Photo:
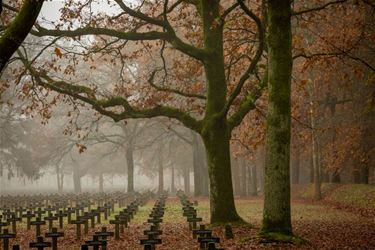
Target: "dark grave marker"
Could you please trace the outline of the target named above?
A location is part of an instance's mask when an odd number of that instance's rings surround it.
[[[10,222],[12,226],[12,232],[16,234],[17,232],[16,228],[17,224],[17,222],[21,221],[21,218],[16,216],[16,213],[13,213],[11,216],[12,217],[7,219],[8,224]]]
[[[113,224],[115,225],[115,240],[119,240],[120,238],[120,225],[124,223],[122,222],[124,221],[117,219],[113,220],[108,221],[110,222],[108,223]]]
[[[45,218],[43,219],[48,221],[48,230],[51,231],[53,227],[53,221],[58,220],[57,216],[53,216],[51,212],[50,213],[49,211],[48,216],[44,217]]]
[[[95,235],[93,236],[93,240],[87,241],[85,241],[85,245],[90,246],[92,246],[94,250],[99,250],[99,247],[102,246],[102,248],[106,249],[107,241],[101,240],[99,240],[99,236]]]
[[[81,226],[84,222],[84,221],[79,219],[77,220],[71,220],[71,224],[75,224],[76,226],[76,239],[80,239],[81,237]]]
[[[37,248],[39,250],[43,250],[45,248],[51,247],[51,242],[46,242],[44,241],[42,236],[38,236],[36,242],[30,242],[29,245],[30,248]]]
[[[114,232],[110,232],[106,230],[108,229],[106,227],[102,227],[100,232],[95,232],[94,234],[98,236],[103,240],[107,240],[107,237],[112,237],[114,236]]]
[[[27,228],[27,230],[30,230],[31,228],[30,221],[31,223],[31,218],[35,217],[36,216],[32,213],[33,212],[29,210],[25,213],[27,214],[23,214],[22,217],[26,218]]]
[[[63,221],[64,217],[68,216],[68,213],[62,211],[62,210],[58,210],[60,211],[54,215],[57,217],[58,217],[59,224],[59,228],[62,229],[63,227]]]
[[[52,228],[52,231],[50,232],[45,233],[45,237],[48,238],[52,238],[52,250],[57,250],[57,239],[60,237],[64,237],[64,233],[63,232],[59,232],[58,233],[57,228]]]
[[[41,235],[41,226],[46,224],[46,222],[39,217],[37,217],[35,221],[31,221],[30,224],[30,225],[35,226],[36,230],[36,235],[37,237]]]
[[[8,229],[4,229],[2,234],[0,234],[0,238],[3,242],[3,250],[9,250],[9,240],[16,237],[16,234],[14,233],[9,233]]]

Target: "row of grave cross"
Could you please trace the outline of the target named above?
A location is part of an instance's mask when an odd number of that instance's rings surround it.
[[[165,209],[165,204],[167,197],[167,193],[162,193],[156,201],[154,205],[147,221],[147,222],[151,224],[149,230],[144,230],[144,235],[148,237],[146,239],[142,239],[140,240],[140,244],[144,246],[144,250],[153,250],[157,247],[155,246],[162,243],[162,240],[157,237],[161,236],[162,232],[160,229],[160,224],[163,220],[162,219],[164,215]]]
[[[126,227],[138,209],[138,206],[143,205],[150,196],[150,193],[128,195],[124,193],[116,192],[111,194],[91,195],[86,196],[76,195],[69,199],[65,195],[61,195],[61,199],[57,201],[58,195],[50,195],[46,196],[40,195],[28,197],[26,196],[16,196],[22,200],[17,201],[10,196],[0,196],[0,241],[2,241],[2,250],[9,250],[10,244],[10,239],[16,238],[17,234],[17,223],[22,223],[25,218],[27,230],[31,230],[32,225],[35,229],[36,241],[29,244],[30,248],[42,249],[49,247],[53,249],[57,249],[57,239],[64,236],[64,232],[58,232],[58,228],[54,227],[54,221],[58,221],[59,229],[63,228],[65,219],[67,223],[76,225],[76,239],[81,239],[83,226],[84,235],[88,233],[89,227],[94,228],[96,223],[101,224],[101,218],[104,214],[104,219],[108,220],[109,216],[114,213],[115,203],[121,209],[129,199],[134,199],[131,203],[114,216],[114,220],[108,222],[115,225],[115,232],[108,232],[105,226],[100,232],[95,232],[92,240],[85,241],[81,249],[88,249],[91,245],[94,249],[106,249],[107,241],[108,237],[115,236],[116,241],[120,239],[120,232],[124,233],[124,227]],[[41,226],[48,225],[48,232],[44,233],[46,238],[51,238],[51,242],[45,241],[41,233]],[[19,245],[14,245],[11,249],[19,249]],[[3,229],[1,228],[11,226],[11,233],[7,227]],[[20,204],[27,207],[20,207]],[[95,204],[96,208],[92,208]]]
[[[212,230],[206,229],[205,225],[201,224],[197,227],[197,222],[202,222],[202,218],[197,217],[197,212],[195,208],[194,209],[194,204],[190,202],[187,196],[180,190],[177,194],[180,200],[182,206],[183,214],[189,224],[189,228],[192,232],[193,238],[198,240],[200,250],[218,250],[222,248],[216,248],[216,243],[220,243],[220,237],[212,237]]]

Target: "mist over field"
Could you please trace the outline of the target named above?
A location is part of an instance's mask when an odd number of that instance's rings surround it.
[[[267,0],[78,0],[51,1],[45,0],[0,0],[0,250],[35,249],[122,249],[201,249],[375,249],[375,68],[375,4],[374,0],[342,1],[318,0],[311,1]]]

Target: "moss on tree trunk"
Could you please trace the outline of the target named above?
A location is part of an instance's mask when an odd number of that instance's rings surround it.
[[[1,35],[0,40],[0,74],[13,54],[18,48],[22,43],[30,31],[36,20],[38,16],[44,0],[25,0],[20,10],[15,18],[5,31],[3,35]]]
[[[230,136],[226,128],[226,121],[216,121],[211,123],[211,126],[207,129],[207,133],[203,135],[203,139],[206,149],[210,183],[210,203],[211,223],[222,223],[240,221],[242,220],[237,214],[234,202],[232,181],[230,159],[230,144],[229,142]]]
[[[268,50],[268,86],[269,92],[267,122],[266,149],[264,205],[262,232],[267,233],[273,233],[292,234],[290,203],[290,171],[289,167],[290,161],[290,122],[291,112],[290,101],[291,83],[292,63],[291,38],[291,8],[289,0],[269,0],[267,15],[269,28],[267,36]]]

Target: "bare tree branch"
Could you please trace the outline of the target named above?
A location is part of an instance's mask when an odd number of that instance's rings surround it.
[[[329,6],[344,3],[348,1],[349,0],[338,0],[336,1],[332,1],[325,4],[321,6],[316,7],[303,10],[298,11],[294,11],[292,12],[292,16],[301,15],[307,13],[318,11],[322,10],[328,7]]]
[[[259,43],[258,48],[255,55],[250,64],[245,72],[241,77],[234,90],[229,97],[224,109],[225,114],[229,111],[230,107],[235,99],[239,94],[241,90],[247,79],[249,79],[250,75],[253,74],[257,64],[260,60],[263,53],[264,45],[264,30],[261,19],[257,16],[244,4],[243,0],[237,0],[241,8],[250,18],[254,20],[257,26],[258,30]]]
[[[157,72],[157,70],[153,71],[149,79],[148,80],[149,84],[157,90],[176,94],[185,97],[192,98],[196,98],[205,100],[206,98],[205,96],[198,94],[190,93],[186,93],[182,91],[175,89],[163,87],[155,85],[154,80],[154,78]]]

